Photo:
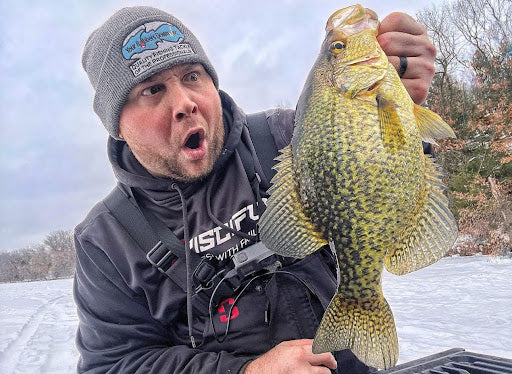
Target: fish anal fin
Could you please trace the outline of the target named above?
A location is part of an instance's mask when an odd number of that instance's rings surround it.
[[[309,218],[305,215],[298,191],[298,187],[294,178],[291,145],[281,150],[280,161],[276,166],[277,173],[272,180],[273,184],[269,190],[271,194],[267,201],[267,207],[259,222],[260,238],[267,247],[278,254],[287,257],[303,258],[328,243],[317,230]]]
[[[394,150],[405,143],[403,125],[397,112],[396,105],[393,101],[386,99],[379,95],[377,98],[378,116],[380,124],[382,140],[384,145]]]
[[[394,320],[390,307],[382,295],[374,298],[358,299],[350,299],[341,294],[336,294],[331,301],[323,317],[313,343],[313,353],[333,352],[344,349],[350,349],[364,364],[381,369],[387,369],[395,365],[398,359],[398,342]]]
[[[414,113],[422,140],[429,143],[436,144],[435,139],[452,138],[456,138],[455,134],[448,124],[442,120],[440,116],[426,108],[415,104],[413,109]]]
[[[443,193],[443,187],[440,174],[431,157],[425,156],[426,176],[426,185],[423,195],[408,221],[415,223],[410,225],[400,234],[396,246],[387,253],[385,260],[386,269],[392,273],[399,275],[411,272],[427,266],[441,259],[452,246],[456,239],[458,233],[457,222],[449,209],[447,197]]]

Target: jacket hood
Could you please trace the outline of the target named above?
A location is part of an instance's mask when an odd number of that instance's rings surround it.
[[[163,177],[156,177],[150,174],[138,161],[133,154],[125,141],[119,140],[109,137],[107,149],[110,162],[111,162],[115,176],[119,182],[127,186],[148,191],[152,191],[152,193],[165,192],[168,197],[170,192],[178,198],[171,185],[177,184],[186,196],[190,196],[195,190],[196,185],[202,182],[192,183],[188,183],[178,182],[171,178]],[[240,109],[229,95],[222,91],[219,91],[223,112],[223,121],[225,132],[223,149],[210,174],[214,173],[222,167],[237,147],[241,140],[242,129],[246,121],[245,113]]]

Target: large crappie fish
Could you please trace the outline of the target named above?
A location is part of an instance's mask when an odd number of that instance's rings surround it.
[[[444,255],[456,239],[457,227],[443,192],[441,177],[432,159],[423,153],[422,140],[432,142],[434,138],[454,137],[453,131],[434,113],[413,103],[396,72],[376,40],[378,20],[374,12],[357,5],[336,11],[327,22],[325,39],[320,54],[311,71],[297,105],[294,131],[291,145],[282,150],[265,212],[260,221],[261,240],[271,249],[281,255],[302,258],[328,243],[336,254],[338,265],[338,288],[323,317],[313,343],[313,352],[320,353],[350,348],[360,360],[373,367],[390,368],[398,360],[398,344],[393,315],[382,293],[381,278],[383,267],[395,274],[404,274],[432,264]]]

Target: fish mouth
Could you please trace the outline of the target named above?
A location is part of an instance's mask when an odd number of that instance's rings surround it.
[[[384,80],[383,76],[379,77],[372,77],[374,78],[357,82],[351,86],[346,90],[350,98],[354,98],[357,96],[365,96],[368,94],[372,94],[374,90],[378,88]]]
[[[387,58],[383,51],[378,49],[373,50],[369,50],[364,53],[354,56],[348,56],[345,58],[345,62],[347,65],[364,67],[369,65],[380,68],[387,67]]]
[[[380,84],[381,84],[382,80],[383,79],[379,80],[374,83],[366,89],[366,92],[370,92],[377,88]]]
[[[347,37],[358,33],[367,29],[378,29],[378,17],[375,12],[360,5],[354,5],[339,10],[330,16],[326,24],[326,32],[333,30],[337,30],[343,33]]]
[[[360,65],[358,66],[370,65],[379,62],[380,56],[380,55],[378,56],[369,56],[362,60],[359,60],[352,63],[352,65]]]

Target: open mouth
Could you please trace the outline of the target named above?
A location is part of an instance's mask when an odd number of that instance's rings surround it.
[[[200,147],[201,140],[201,136],[199,132],[196,132],[189,135],[188,138],[185,143],[185,147],[191,149],[196,149]]]
[[[194,150],[201,148],[204,138],[204,130],[202,129],[196,129],[194,130],[193,130],[188,134],[184,144],[183,145],[184,148]]]

